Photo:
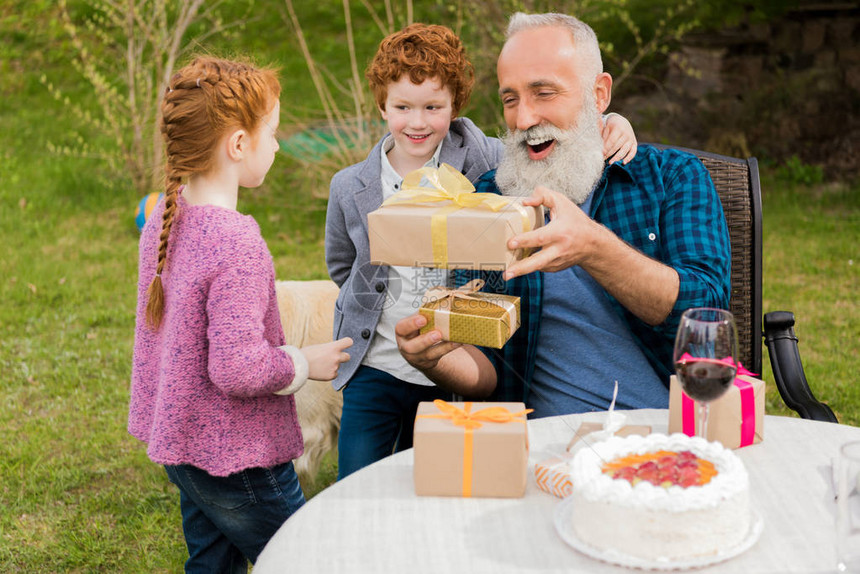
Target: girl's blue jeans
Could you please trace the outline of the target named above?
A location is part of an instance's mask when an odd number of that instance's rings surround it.
[[[413,428],[418,402],[438,399],[451,400],[451,394],[433,386],[425,386],[408,383],[380,370],[362,364],[343,391],[343,406],[338,443],[338,480],[372,463],[392,454],[413,447]]]
[[[270,468],[252,468],[224,477],[215,477],[200,469],[189,465],[165,466],[169,480],[179,488],[183,528],[189,555],[185,568],[186,574],[246,574],[248,561],[254,563],[265,545],[287,518],[304,504],[305,500],[292,461]]]

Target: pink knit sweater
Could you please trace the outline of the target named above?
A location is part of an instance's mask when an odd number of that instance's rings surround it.
[[[189,464],[221,477],[252,467],[268,467],[297,458],[304,450],[293,397],[272,394],[290,384],[295,373],[291,358],[276,347],[285,344],[276,301],[273,260],[254,218],[216,206],[192,206],[179,197],[179,210],[170,235],[166,264],[162,276],[165,294],[165,313],[161,327],[155,332],[145,324],[146,291],[154,275],[163,209],[162,200],[146,222],[140,241],[138,297],[128,432],[148,444],[148,457],[158,464]]]

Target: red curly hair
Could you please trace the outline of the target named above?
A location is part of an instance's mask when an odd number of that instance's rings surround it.
[[[468,104],[474,82],[474,72],[461,41],[450,29],[444,26],[415,23],[383,39],[365,74],[379,108],[384,110],[389,84],[399,81],[406,73],[414,84],[419,84],[428,79],[438,78],[442,85],[451,91],[454,117]]]

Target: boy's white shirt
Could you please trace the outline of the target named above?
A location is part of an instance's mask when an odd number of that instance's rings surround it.
[[[390,266],[388,280],[388,297],[397,296],[395,302],[388,301],[382,311],[373,339],[361,364],[384,371],[399,379],[418,385],[433,386],[433,382],[403,359],[396,344],[394,328],[396,323],[403,318],[416,313],[426,290],[435,285],[448,285],[449,270],[417,267]],[[403,179],[390,164],[387,154],[395,145],[393,137],[389,135],[384,141],[381,147],[381,186],[384,200],[398,191]],[[424,167],[438,168],[442,141]]]

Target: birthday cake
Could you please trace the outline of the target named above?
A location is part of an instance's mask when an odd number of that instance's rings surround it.
[[[675,561],[713,555],[736,546],[747,536],[750,524],[749,481],[745,467],[735,454],[718,443],[679,434],[613,437],[578,451],[572,463],[573,500],[571,506],[573,530],[582,542],[603,552],[614,552],[639,559],[663,561]]]

